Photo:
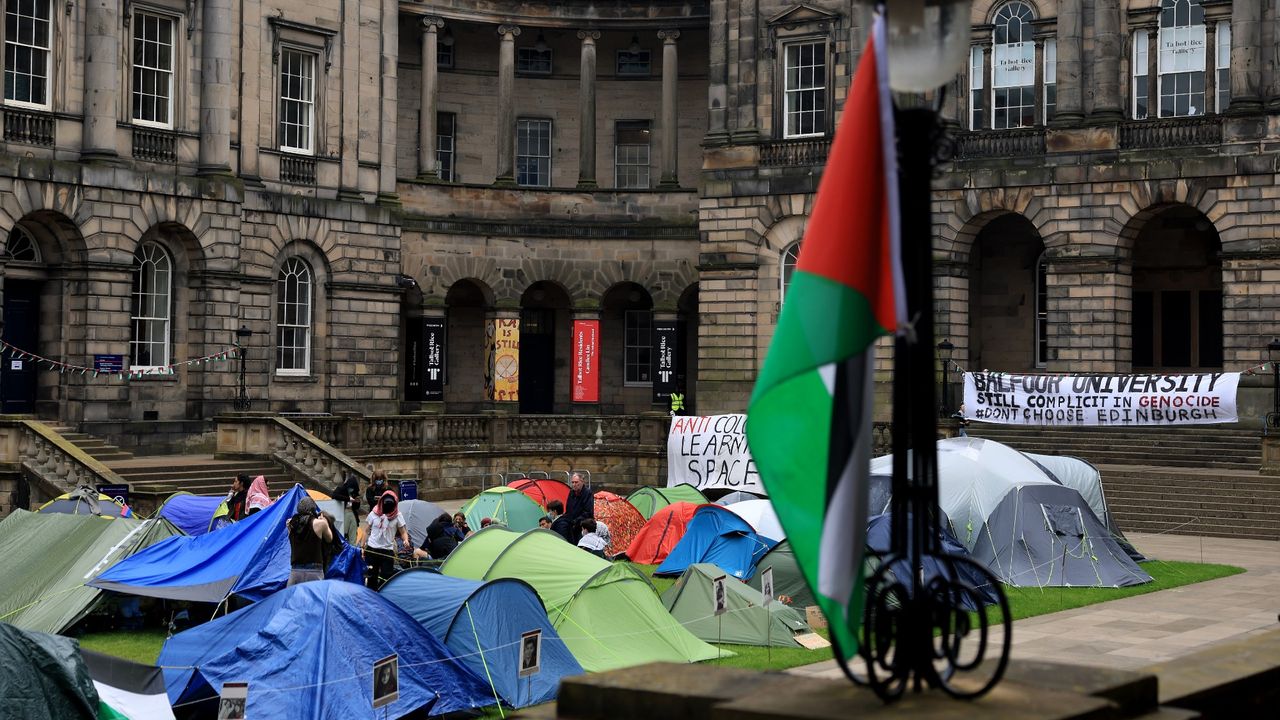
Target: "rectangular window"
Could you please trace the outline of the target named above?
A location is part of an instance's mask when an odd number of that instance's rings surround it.
[[[1056,39],[1045,40],[1044,49],[1044,117],[1046,125],[1053,117],[1056,111]]]
[[[280,51],[280,116],[279,121],[280,149],[289,152],[314,154],[315,80],[316,54],[284,48]]]
[[[132,20],[133,39],[132,118],[136,123],[168,128],[172,127],[173,108],[174,44],[175,19],[148,13],[136,12]]]
[[[436,158],[438,165],[438,171],[440,179],[451,182],[455,180],[454,172],[455,144],[456,139],[455,128],[456,114],[447,112],[437,112],[436,132],[437,140]]]
[[[648,77],[651,73],[651,56],[649,50],[639,50],[635,51],[621,50],[617,53],[616,76],[641,77]]]
[[[5,31],[5,101],[10,104],[49,108],[49,86],[52,32],[51,11],[51,0],[12,0],[6,4]]]
[[[625,347],[625,369],[624,382],[630,384],[651,383],[652,310],[626,310],[624,319]]]
[[[787,138],[823,135],[826,130],[825,112],[826,106],[826,41],[791,43],[784,47],[784,89],[785,105],[783,115],[783,136]]]
[[[1229,108],[1231,95],[1230,79],[1231,27],[1228,22],[1222,21],[1216,25],[1216,74],[1215,78],[1216,86],[1216,109],[1218,113],[1223,113]]]
[[[1159,88],[1159,117],[1182,117],[1203,115],[1205,111],[1206,30],[1203,24],[1178,27],[1161,27],[1158,35],[1160,46],[1158,58]]]
[[[650,172],[651,122],[647,120],[637,121],[618,121],[615,126],[615,186],[621,189],[646,189],[650,187]]]
[[[970,130],[980,130],[985,128],[985,114],[984,71],[984,54],[982,46],[972,46],[970,57]]]
[[[1149,112],[1149,63],[1148,32],[1144,30],[1136,30],[1133,36],[1132,66],[1133,70],[1133,119],[1147,119]]]
[[[993,129],[1006,129],[1028,127],[1034,124],[1035,94],[1034,68],[1035,60],[1035,47],[1032,41],[995,44],[992,66],[992,84],[993,94],[992,125]]]
[[[517,121],[516,183],[522,186],[549,187],[551,183],[551,120],[522,118]]]
[[[540,50],[535,47],[517,48],[516,67],[517,72],[528,74],[539,74],[548,75],[552,73],[552,50],[548,48],[544,50]]]
[[[436,53],[437,63],[437,67],[441,69],[452,69],[454,66],[454,42],[444,42],[443,36],[437,43],[437,49]]]

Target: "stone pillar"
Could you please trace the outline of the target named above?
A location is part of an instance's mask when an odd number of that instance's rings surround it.
[[[359,3],[344,3],[339,5],[341,9],[341,29],[334,41],[341,44],[340,80],[338,111],[340,122],[337,149],[340,153],[338,199],[362,203],[359,164],[359,149],[362,133],[360,122],[362,110],[360,92],[362,81],[360,63],[361,15]],[[317,124],[315,131],[314,152],[318,157],[328,150],[322,125]],[[318,60],[316,70],[317,87],[324,79]]]
[[[596,173],[596,42],[600,37],[600,31],[585,30],[576,34],[581,41],[580,62],[579,111],[579,176],[577,188],[597,188]]]
[[[727,82],[725,77],[728,36],[727,0],[711,0],[709,4],[710,18],[709,39],[708,116],[708,131],[704,141],[704,145],[724,145],[730,141],[726,123]]]
[[[497,31],[500,37],[498,83],[497,154],[497,175],[494,184],[503,185],[515,185],[515,130],[514,85],[515,54],[514,41],[522,30],[516,25],[500,25]]]
[[[247,186],[261,187],[259,158],[260,124],[260,95],[263,81],[270,87],[274,81],[271,77],[263,78],[260,72],[242,72],[240,78],[239,101],[239,154],[238,173]],[[262,48],[263,26],[266,22],[262,12],[260,0],[241,0],[241,19],[242,23],[239,46],[239,67],[255,67],[269,57],[269,53]]]
[[[759,87],[756,69],[758,51],[757,44],[758,0],[740,0],[738,39],[738,104],[736,108],[737,117],[733,138],[734,143],[754,143],[760,138],[757,126],[757,98]]]
[[[1206,43],[1205,47],[1206,61],[1206,70],[1204,75],[1205,87],[1205,104],[1204,111],[1207,115],[1212,107],[1214,113],[1220,114],[1228,110],[1217,105],[1217,88],[1216,37],[1217,21],[1206,21]]]
[[[1057,103],[1053,125],[1076,125],[1083,120],[1082,55],[1083,24],[1082,19],[1082,0],[1061,0],[1058,7],[1057,36]]]
[[[110,160],[118,157],[116,142],[119,75],[120,0],[86,0],[85,41],[82,142],[81,155],[82,160]]]
[[[1033,125],[1040,126],[1045,125],[1045,76],[1044,72],[1045,58],[1044,38],[1034,38],[1034,65],[1033,80],[1036,91],[1036,100],[1033,112]]]
[[[1123,105],[1121,76],[1122,58],[1121,14],[1118,0],[1094,0],[1094,19],[1095,49],[1090,63],[1094,71],[1094,97],[1093,118],[1098,121],[1113,122],[1123,119]]]
[[[678,125],[677,102],[677,53],[676,42],[680,35],[679,30],[663,30],[658,32],[658,37],[663,40],[662,93],[662,128],[659,188],[679,188],[678,173]]]
[[[233,10],[231,0],[204,0],[200,25],[202,48],[201,58],[202,62],[199,123],[200,138],[197,174],[202,175],[224,175],[230,173],[230,145],[232,86],[232,24]]]
[[[1258,112],[1262,109],[1261,94],[1261,0],[1233,0],[1231,17],[1232,43],[1230,76],[1231,80],[1231,102],[1228,111],[1233,114],[1244,114]],[[1208,64],[1214,66],[1213,58],[1207,58]]]
[[[398,171],[398,94],[399,86],[397,69],[399,54],[399,0],[382,0],[382,10],[380,19],[382,39],[380,57],[381,74],[380,115],[378,119],[379,141],[378,146],[379,166],[377,199],[380,204],[395,207],[400,205],[396,187]]]
[[[418,140],[418,178],[423,179],[438,179],[437,146],[437,68],[438,32],[445,22],[439,17],[422,17],[421,94]]]

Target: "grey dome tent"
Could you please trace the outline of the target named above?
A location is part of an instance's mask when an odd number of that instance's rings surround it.
[[[971,436],[941,440],[937,442],[939,501],[955,535],[977,560],[983,563],[1002,581],[1015,586],[1123,587],[1152,581],[1126,553],[1076,490],[1056,482],[1047,472],[1020,452],[996,442]],[[893,456],[883,456],[871,461],[871,474],[889,474]]]
[[[789,596],[794,607],[803,608],[818,604],[799,567],[789,541],[784,539],[768,551],[756,564],[756,570],[746,583],[757,591],[761,590],[763,570],[772,567],[773,573],[775,594]]]
[[[676,582],[661,595],[664,606],[685,628],[704,641],[747,645],[785,647],[801,647],[793,636],[812,632],[800,610],[776,601],[765,607],[760,591],[752,588],[710,563],[694,563],[688,567]],[[713,579],[725,576],[726,612],[720,616],[714,615]]]
[[[1143,562],[1147,559],[1134,548],[1120,530],[1109,510],[1103,489],[1100,472],[1094,465],[1080,458],[1069,456],[1058,456],[1024,453],[1029,458],[1047,472],[1051,478],[1065,486],[1076,489],[1113,537],[1132,559],[1138,562]]]

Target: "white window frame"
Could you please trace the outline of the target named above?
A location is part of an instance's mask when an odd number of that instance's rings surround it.
[[[452,112],[437,111],[436,158],[439,177],[442,181],[455,182],[457,170],[456,164],[457,160],[456,146],[457,124],[457,114]],[[451,119],[450,125],[450,134],[444,134],[441,130],[444,126],[440,119],[448,115]],[[440,159],[447,155],[449,159],[448,170],[449,170],[447,178],[444,173],[445,164]]]
[[[1198,0],[1173,0],[1175,17],[1177,4],[1187,2],[1189,16],[1187,25],[1164,26],[1165,4],[1168,0],[1162,0],[1157,35],[1157,81],[1156,86],[1157,118],[1196,117],[1204,116],[1207,112],[1210,99],[1207,95],[1206,75],[1213,60],[1205,53],[1204,62],[1199,69],[1191,67],[1181,69],[1164,67],[1170,56],[1161,50],[1167,32],[1176,42],[1192,42],[1197,34],[1196,29],[1207,38],[1207,28],[1203,16],[1203,7]],[[1200,95],[1204,96],[1198,113],[1176,114],[1176,96],[1184,94],[1194,97],[1196,92],[1178,93],[1176,87],[1176,75],[1190,74],[1192,82],[1197,71],[1201,74],[1201,88]],[[1164,114],[1163,93],[1167,77],[1175,82],[1174,101],[1174,111],[1168,115]],[[1200,6],[1201,21],[1197,24],[1189,18],[1195,14],[1194,6]]]
[[[651,374],[652,348],[653,311],[649,309],[630,309],[624,311],[624,386],[652,386],[652,378],[642,379],[632,376],[632,371],[642,372],[647,375]],[[642,316],[647,318],[647,328],[636,327],[635,321]],[[646,337],[639,337],[642,332]]]
[[[782,136],[786,139],[826,136],[829,108],[828,95],[828,64],[829,56],[826,39],[804,39],[783,43],[782,48],[783,60],[782,69],[783,104],[782,111]],[[803,47],[811,47],[821,52],[821,63],[799,64],[792,66],[792,49],[800,52]],[[793,115],[799,116],[805,114],[813,115],[815,131],[809,132],[798,132],[793,127]],[[799,83],[792,87],[792,67],[802,70],[806,68],[814,70],[810,84]],[[805,108],[793,109],[793,103],[806,97],[817,98],[822,102],[821,109]]]
[[[1042,118],[1046,126],[1056,113],[1056,39],[1050,38],[1045,40],[1043,48],[1044,61],[1042,96]],[[1052,107],[1049,100],[1050,93],[1052,87],[1054,99]]]
[[[301,258],[296,256],[286,259],[277,275],[276,289],[275,336],[275,374],[279,376],[308,376],[311,372],[311,351],[314,315],[314,274],[311,267]],[[295,360],[300,352],[303,363],[290,362],[287,367],[284,358],[287,349]],[[289,344],[285,343],[287,331],[299,332],[302,339],[299,345],[296,335]],[[305,318],[300,318],[300,312],[305,312]]]
[[[1149,31],[1145,29],[1136,29],[1133,34],[1133,46],[1131,56],[1132,69],[1131,76],[1131,117],[1136,120],[1142,120],[1151,117],[1152,88],[1149,61]],[[1146,87],[1145,96],[1139,95],[1138,82],[1140,78],[1146,78]],[[1146,114],[1139,114],[1139,97],[1145,98]]]
[[[1034,40],[1031,36],[1031,22],[1035,19],[1034,10],[1030,4],[1021,0],[1012,0],[1003,4],[995,14],[991,48],[992,56],[992,75],[991,80],[989,124],[992,129],[1020,129],[1034,126],[1034,110],[1038,102],[1043,102],[1043,94],[1036,85],[1034,74]],[[1030,85],[999,85],[997,81],[1001,53],[999,48],[1016,46],[1023,45],[1030,47],[1032,76]],[[1002,110],[997,106],[997,95],[1001,91],[1017,91],[1020,102],[1016,104],[1006,104],[1003,109],[1006,116],[1006,123],[1002,126],[997,125],[997,113]],[[1019,23],[1019,43],[997,43],[997,36],[1003,23],[1005,27],[1016,18]],[[1015,124],[1010,123],[1007,118],[1014,108],[1018,109],[1019,121]],[[1032,115],[1030,122],[1023,124],[1021,117],[1025,108],[1030,108]],[[1032,96],[1028,104],[1024,94],[1029,86]],[[1014,14],[1014,6],[1019,6],[1026,12]]]
[[[651,120],[616,120],[615,125],[614,159],[615,165],[615,188],[620,189],[649,189],[652,185],[652,138],[653,124]],[[635,128],[626,128],[630,130],[641,130],[638,123],[644,123],[650,139],[647,143],[624,143],[620,140],[622,128],[620,126],[625,123],[635,124]],[[643,169],[643,184],[637,174],[634,182],[623,173],[626,168],[638,173]],[[624,157],[634,150],[638,152],[638,148],[643,148],[643,164],[638,157]]]
[[[798,241],[791,244],[784,249],[780,257],[780,294],[779,299],[780,303],[784,301],[793,274],[796,268],[800,251],[801,243]]]
[[[143,241],[135,252],[131,283],[132,306],[131,310],[130,369],[135,371],[167,368],[171,363],[171,346],[173,295],[173,277],[174,263],[168,251],[160,244],[154,241]],[[141,323],[149,326],[156,323],[161,326],[160,340],[149,334],[146,339],[140,338],[139,328]],[[140,352],[145,347],[151,354],[149,363],[139,363]],[[155,352],[157,347],[161,348],[160,362],[156,362]],[[147,298],[151,299],[150,308],[145,302]]]
[[[131,37],[133,45],[130,54],[131,78],[130,107],[132,123],[139,126],[169,129],[174,128],[175,104],[174,81],[178,52],[178,41],[180,18],[148,9],[135,9],[131,22]],[[169,68],[140,65],[136,53],[137,42],[149,42],[146,38],[139,37],[139,33],[144,31],[144,19],[149,19],[169,24]],[[139,118],[138,108],[134,106],[134,100],[142,91],[139,72],[165,76],[166,85],[164,91],[167,122],[161,122]]]
[[[984,53],[984,47],[980,45],[973,45],[970,52],[970,69],[969,78],[970,82],[969,105],[969,130],[983,130],[988,118],[987,107],[988,103],[985,92]]]
[[[319,59],[318,53],[307,49],[286,45],[281,45],[279,54],[277,119],[278,149],[283,152],[312,156],[316,154],[316,114]],[[310,75],[310,88],[309,97],[286,97],[286,74],[290,68],[288,61],[291,56],[304,60],[300,68],[304,70],[309,67]],[[306,148],[287,144],[285,129],[286,125],[303,127],[302,123],[286,123],[286,103],[296,103],[303,112],[305,123]],[[307,78],[305,74],[296,74],[305,82]]]
[[[6,106],[39,110],[51,110],[53,90],[52,64],[54,27],[56,14],[54,0],[44,0],[46,3],[47,15],[44,19],[47,23],[48,30],[43,47],[38,45],[22,42],[5,34],[3,59],[5,95],[3,102]],[[9,85],[10,63],[10,47],[26,49],[30,52],[43,52],[45,58],[43,73],[45,96],[45,102],[39,103],[8,98],[7,89]],[[15,5],[13,0],[9,0],[5,5],[4,25],[0,25],[0,29],[7,27],[7,19]],[[34,15],[21,15],[13,13],[19,17],[41,19]],[[42,0],[32,0],[36,4]],[[34,73],[28,77],[37,77]],[[33,37],[33,42],[37,39]]]
[[[1230,81],[1230,64],[1232,37],[1230,21],[1222,20],[1215,25],[1215,89],[1214,106],[1217,113],[1224,113],[1229,108],[1231,88]],[[1225,92],[1226,103],[1221,103]]]
[[[554,128],[552,120],[547,118],[522,117],[517,119],[516,128],[516,166],[515,171],[517,184],[522,187],[552,187],[552,180],[553,132]],[[546,155],[527,152],[521,155],[520,148],[521,133],[526,133],[535,125],[546,128]],[[546,175],[545,182],[520,182],[521,174],[521,159],[530,160],[546,160]]]

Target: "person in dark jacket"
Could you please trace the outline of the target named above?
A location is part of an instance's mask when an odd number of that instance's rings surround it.
[[[564,513],[564,505],[558,500],[550,500],[546,506],[548,512],[546,518],[550,523],[550,529],[555,532],[568,541],[571,533],[571,529],[569,521],[567,517]]]
[[[573,473],[570,480],[571,490],[566,503],[564,514],[569,524],[569,534],[565,536],[570,542],[576,545],[581,536],[581,521],[588,519],[594,519],[594,498],[590,488],[585,486],[580,474]]]
[[[322,514],[313,498],[303,497],[298,503],[295,514],[287,523],[291,554],[291,570],[288,586],[310,581],[323,579],[325,571],[334,556],[334,542],[340,543],[332,518]]]
[[[342,504],[344,511],[343,523],[347,540],[354,544],[358,530],[361,504],[359,482],[358,476],[353,472],[347,472],[343,481],[334,490],[331,494],[332,498]]]
[[[427,537],[422,547],[432,559],[441,560],[446,558],[457,546],[460,541],[459,537],[461,533],[454,526],[453,519],[448,513],[444,513],[432,522],[427,529]]]
[[[392,490],[389,486],[386,470],[375,470],[372,475],[370,484],[365,491],[365,506],[371,510],[376,509],[378,503],[385,492]]]
[[[228,509],[228,518],[233,521],[243,520],[247,513],[246,501],[250,480],[249,476],[245,474],[239,474],[234,478],[226,501]]]

